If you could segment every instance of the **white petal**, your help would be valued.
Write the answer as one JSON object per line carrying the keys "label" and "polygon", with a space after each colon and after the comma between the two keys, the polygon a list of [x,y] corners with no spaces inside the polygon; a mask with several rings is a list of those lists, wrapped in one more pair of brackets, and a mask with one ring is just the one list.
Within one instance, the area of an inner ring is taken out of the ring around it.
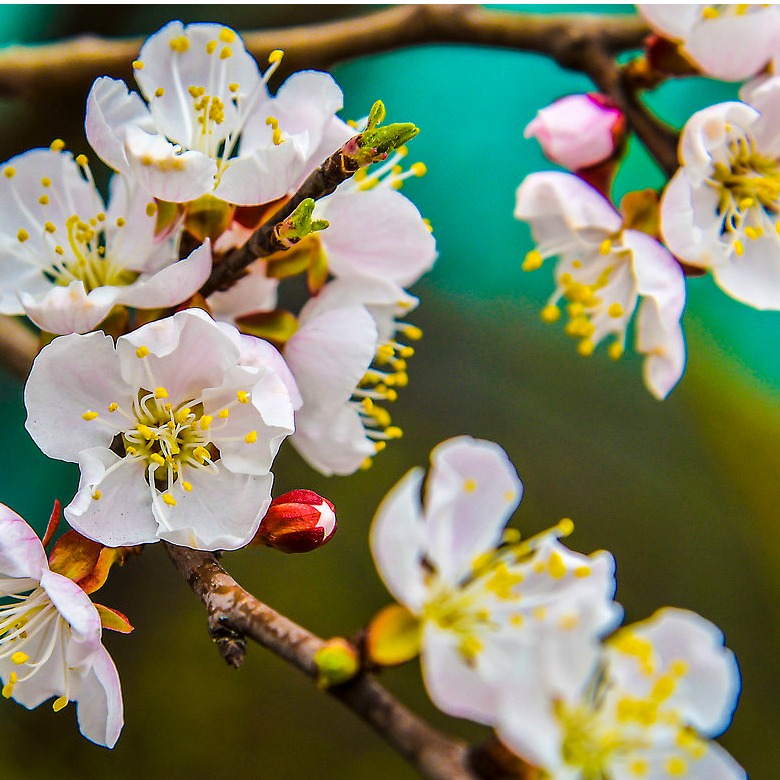
{"label": "white petal", "polygon": [[190,297],[199,290],[208,278],[212,268],[212,257],[209,239],[205,243],[196,249],[186,258],[171,264],[146,279],[120,289],[118,302],[138,308],[158,308],[175,306]]}
{"label": "white petal", "polygon": [[[0,504],[0,576],[11,578],[28,578],[39,581],[42,573],[48,569],[47,559],[40,540],[33,530],[23,519],[4,504]],[[1,588],[0,594],[7,595]]]}
{"label": "white petal", "polygon": [[124,146],[125,136],[128,128],[135,127],[150,133],[155,133],[155,126],[149,111],[138,94],[130,91],[124,82],[107,77],[101,77],[95,81],[88,96],[85,126],[88,141],[100,158],[112,168],[123,173],[129,172]]}
{"label": "white petal", "polygon": [[701,19],[701,6],[682,4],[637,4],[636,8],[654,30],[674,39],[683,39],[689,34],[695,23]]}
{"label": "white petal", "polygon": [[128,170],[153,197],[172,202],[186,202],[194,200],[212,190],[217,169],[216,163],[209,157],[199,151],[183,151],[160,135],[153,135],[134,127],[129,127],[125,133],[124,148],[128,164]]}
{"label": "white petal", "polygon": [[349,404],[320,405],[313,402],[305,405],[295,414],[295,432],[291,438],[291,442],[298,452],[311,466],[327,476],[336,475],[344,476],[355,473],[367,457],[373,456],[376,452],[373,441],[368,438],[360,417],[355,407]]}
{"label": "white petal", "polygon": [[427,555],[443,580],[453,585],[464,575],[470,572],[474,559],[496,546],[500,540],[504,528],[519,503],[522,493],[522,485],[514,468],[503,449],[491,442],[458,436],[439,445],[431,453],[431,468],[426,487],[425,508],[428,543]]}
{"label": "white petal", "polygon": [[[231,339],[204,311],[197,309],[187,309],[163,320],[154,321],[118,339],[117,346],[123,377],[130,387],[153,390],[158,386],[165,387],[172,402],[185,402],[199,397],[204,388],[220,386],[226,371],[236,364],[240,354],[237,340]],[[142,346],[147,347],[151,354],[140,360],[135,351]],[[148,369],[157,384],[151,388]]]}
{"label": "white petal", "polygon": [[159,538],[177,544],[200,550],[237,549],[246,545],[254,536],[270,504],[273,475],[256,476],[233,473],[222,467],[217,475],[201,469],[187,469],[182,476],[193,486],[190,492],[183,490],[181,482],[176,483],[170,493],[177,502],[175,506],[169,506],[158,500],[153,507],[160,526],[158,533]]}
{"label": "white petal", "polygon": [[379,506],[372,522],[369,540],[377,571],[393,597],[414,613],[419,614],[425,598],[424,572],[422,565],[425,549],[422,521],[421,490],[424,473],[422,469],[416,468],[410,471],[390,491]]}
{"label": "white petal", "polygon": [[437,255],[435,241],[415,206],[399,192],[388,187],[378,187],[365,191],[341,186],[331,195],[317,202],[315,217],[329,220],[330,226],[318,235],[326,253],[329,268],[335,276],[361,274],[391,280],[402,286],[411,285],[432,267]]}
{"label": "white petal", "polygon": [[121,288],[115,287],[99,287],[87,293],[83,282],[75,279],[66,287],[53,285],[44,296],[36,298],[24,292],[20,293],[20,299],[28,318],[44,331],[55,334],[85,333],[95,328],[109,313],[117,301]]}
{"label": "white petal", "polygon": [[[92,448],[80,453],[79,464],[81,472],[79,489],[73,500],[64,510],[65,517],[73,528],[83,535],[109,547],[126,546],[156,542],[157,524],[152,516],[151,501],[151,489],[145,478],[145,464],[141,461],[136,461],[129,457],[121,458],[106,448]],[[100,491],[101,498],[95,500],[96,490]]]}
{"label": "white petal", "polygon": [[[209,296],[208,303],[216,319],[226,321],[233,321],[238,317],[246,314],[271,311],[277,307],[277,292],[280,280],[268,278],[265,273],[266,265],[263,261],[258,261],[249,266],[249,273],[243,276],[225,292],[216,292]],[[215,249],[219,252],[219,241]]]}
{"label": "white petal", "polygon": [[291,191],[305,164],[305,160],[302,150],[289,140],[278,145],[272,145],[258,149],[248,155],[242,155],[231,160],[222,174],[214,192],[215,196],[223,200],[240,205],[256,205],[277,199]]}
{"label": "white petal", "polygon": [[756,240],[744,240],[744,254],[740,256],[733,254],[730,264],[714,268],[713,273],[715,280],[722,290],[735,299],[761,310],[780,310],[780,264],[777,259],[780,254],[780,238],[774,230],[772,234],[767,234]]}
{"label": "white petal", "polygon": [[[120,429],[121,421],[106,412],[109,403],[116,403],[124,410],[132,409],[132,393],[122,381],[117,357],[111,337],[101,333],[61,336],[46,346],[36,358],[25,388],[25,402],[28,413],[25,427],[45,454],[56,459],[74,462],[78,459],[80,450],[96,446],[107,447]],[[101,420],[84,420],[83,415],[88,411],[98,412]]]}
{"label": "white petal", "polygon": [[300,408],[302,401],[298,389],[291,371],[284,358],[275,347],[265,340],[244,334],[240,334],[240,347],[241,351],[239,360],[240,366],[252,367],[262,371],[270,370],[276,373],[284,383],[294,409]]}
{"label": "white petal", "polygon": [[101,646],[91,666],[75,688],[74,695],[78,702],[77,713],[80,730],[83,735],[94,743],[111,748],[116,744],[123,725],[123,705],[119,677],[115,666],[108,652]]}
{"label": "white petal", "polygon": [[304,309],[301,315],[301,327],[288,341],[283,354],[292,372],[305,403],[313,403],[319,406],[333,406],[342,404],[349,399],[374,358],[377,341],[376,325],[367,310],[360,306],[346,306],[328,311],[316,317],[306,318]]}

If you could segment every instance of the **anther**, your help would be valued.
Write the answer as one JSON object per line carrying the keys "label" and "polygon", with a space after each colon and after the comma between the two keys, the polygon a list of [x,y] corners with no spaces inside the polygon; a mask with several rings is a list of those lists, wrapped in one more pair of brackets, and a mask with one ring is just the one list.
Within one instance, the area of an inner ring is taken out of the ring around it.
{"label": "anther", "polygon": [[95,490],[92,494],[92,499],[97,501],[101,499],[102,497],[102,492],[99,490]]}
{"label": "anther", "polygon": [[182,487],[185,491],[190,492],[192,491],[193,487],[191,483],[187,481],[182,481],[181,483]]}
{"label": "anther", "polygon": [[16,173],[16,169],[11,166],[7,166],[4,170],[4,176],[9,179],[14,177]]}
{"label": "anther", "polygon": [[554,304],[549,304],[542,309],[541,314],[541,319],[547,323],[553,323],[559,320],[561,313],[560,308]]}
{"label": "anther", "polygon": [[150,350],[146,346],[142,345],[137,348],[136,353],[137,358],[141,359],[146,357],[150,354]]}
{"label": "anther", "polygon": [[155,90],[154,94],[156,98],[157,97],[159,98],[165,95],[165,91],[163,87],[159,87]]}
{"label": "anther", "polygon": [[249,394],[247,391],[241,390],[237,392],[237,400],[243,404],[247,404],[249,400]]}
{"label": "anther", "polygon": [[219,411],[217,416],[221,419],[225,419],[229,418],[230,410],[226,408]]}
{"label": "anther", "polygon": [[166,387],[160,386],[155,389],[154,394],[155,399],[161,399],[168,398],[168,393]]}
{"label": "anther", "polygon": [[83,154],[79,154],[75,159],[75,162],[82,168],[88,166],[88,160],[87,156]]}
{"label": "anther", "polygon": [[527,253],[521,267],[523,271],[531,271],[536,270],[543,265],[543,258],[540,252],[534,249]]}
{"label": "anther", "polygon": [[169,506],[176,506],[177,503],[175,498],[169,493],[163,493],[162,496],[162,500]]}
{"label": "anther", "polygon": [[21,665],[25,663],[29,660],[29,656],[25,653],[21,651],[17,651],[11,655],[11,661],[16,665]]}
{"label": "anther", "polygon": [[143,62],[139,60],[136,60],[131,63],[134,70],[141,70],[145,67]]}
{"label": "anther", "polygon": [[29,235],[27,231],[23,229],[20,229],[17,234],[17,238],[20,243],[22,243],[28,240],[29,239]]}
{"label": "anther", "polygon": [[50,146],[50,151],[61,152],[65,147],[65,142],[61,139],[55,139]]}
{"label": "anther", "polygon": [[258,437],[257,431],[254,430],[247,433],[244,439],[247,444],[251,444],[256,442]]}
{"label": "anther", "polygon": [[99,416],[98,412],[89,410],[82,414],[82,418],[86,421],[90,421],[95,419]]}
{"label": "anther", "polygon": [[199,425],[202,430],[208,430],[213,420],[213,416],[204,414],[200,417],[199,421]]}

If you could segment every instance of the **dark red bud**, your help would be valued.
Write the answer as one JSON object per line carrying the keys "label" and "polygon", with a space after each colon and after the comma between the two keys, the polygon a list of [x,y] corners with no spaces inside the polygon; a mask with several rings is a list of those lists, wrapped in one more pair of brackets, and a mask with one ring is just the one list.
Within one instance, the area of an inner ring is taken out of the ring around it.
{"label": "dark red bud", "polygon": [[335,508],[331,502],[311,490],[297,489],[282,495],[273,500],[251,544],[263,544],[286,553],[299,553],[308,552],[324,545],[334,534],[337,526]]}

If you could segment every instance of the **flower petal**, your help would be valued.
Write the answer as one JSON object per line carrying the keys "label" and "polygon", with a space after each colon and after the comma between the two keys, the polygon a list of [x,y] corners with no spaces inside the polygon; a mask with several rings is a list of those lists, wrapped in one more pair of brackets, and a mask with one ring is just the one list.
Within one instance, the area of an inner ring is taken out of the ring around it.
{"label": "flower petal", "polygon": [[503,530],[519,503],[522,495],[522,484],[506,453],[497,444],[464,436],[451,439],[437,446],[431,454],[431,467],[426,487],[425,505],[427,545],[427,557],[445,582],[453,586],[466,574],[470,572],[473,560],[499,544]]}
{"label": "flower petal", "polygon": [[86,738],[99,745],[111,748],[116,744],[123,726],[123,703],[118,672],[108,652],[101,646],[90,668],[74,688],[73,695],[78,702],[77,712],[80,731]]}
{"label": "flower petal", "polygon": [[87,294],[84,284],[81,280],[74,280],[67,287],[59,286],[51,286],[47,293],[37,298],[24,292],[20,292],[20,299],[28,318],[44,331],[55,334],[85,333],[94,329],[109,313],[118,299],[121,288],[108,286],[96,288]]}
{"label": "flower petal", "polygon": [[[115,434],[119,433],[121,421],[104,413],[110,403],[116,403],[125,410],[132,409],[132,394],[121,379],[119,364],[111,337],[101,333],[82,335],[70,335],[57,338],[42,350],[35,361],[25,388],[25,402],[28,413],[25,427],[42,451],[50,457],[76,463],[82,450],[97,446],[109,446]],[[83,416],[88,411],[98,412],[100,419],[85,420]]]}
{"label": "flower petal", "polygon": [[[0,578],[28,578],[39,582],[44,571],[48,570],[47,559],[39,538],[25,520],[4,504],[0,504]],[[0,587],[0,595],[7,595],[4,589]]]}

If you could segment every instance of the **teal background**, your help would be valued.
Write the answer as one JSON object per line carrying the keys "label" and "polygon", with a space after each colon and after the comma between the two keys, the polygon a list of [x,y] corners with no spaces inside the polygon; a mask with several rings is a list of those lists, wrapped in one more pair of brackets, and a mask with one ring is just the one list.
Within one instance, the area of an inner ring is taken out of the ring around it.
{"label": "teal background", "polygon": [[[525,484],[525,496],[513,524],[528,534],[570,515],[578,527],[569,544],[582,552],[607,548],[617,557],[618,595],[629,620],[641,619],[666,604],[694,609],[722,627],[741,664],[744,688],[734,724],[721,741],[756,778],[775,778],[780,762],[777,659],[780,586],[778,352],[780,313],[755,311],[728,298],[707,278],[691,279],[684,323],[689,353],[686,375],[665,403],[654,401],[641,382],[641,360],[631,354],[615,365],[600,353],[583,360],[560,327],[541,324],[539,313],[551,288],[551,269],[523,274],[519,264],[531,245],[527,227],[513,220],[514,191],[527,173],[553,168],[521,133],[538,108],[565,94],[589,88],[588,81],[537,56],[468,47],[430,46],[357,60],[333,69],[345,93],[345,118],[362,117],[376,98],[384,99],[391,121],[412,120],[422,128],[407,161],[425,160],[430,174],[404,187],[434,228],[441,256],[434,271],[413,288],[422,303],[412,320],[426,332],[410,365],[410,382],[393,411],[406,436],[377,458],[371,471],[329,481],[307,468],[289,447],[276,462],[277,494],[297,486],[317,490],[335,501],[340,531],[324,550],[299,558],[259,550],[225,555],[225,564],[240,582],[276,608],[322,635],[351,634],[389,600],[373,568],[365,538],[373,511],[384,493],[413,465],[424,464],[433,445],[462,432],[497,441],[507,449]],[[47,706],[29,714],[11,702],[0,702],[1,777],[150,777],[365,778],[412,778],[415,774],[361,723],[264,650],[253,646],[240,673],[227,669],[208,640],[202,611],[158,547],[113,574],[98,599],[127,613],[137,630],[105,639],[123,678],[126,727],[115,751],[97,749],[78,736],[71,707],[56,715]],[[116,36],[148,34],[170,19],[223,22],[244,29],[291,24],[355,12],[354,7],[91,7],[3,6],[0,23],[6,42],[58,39],[85,30]],[[55,496],[68,503],[77,484],[77,468],[45,459],[25,434],[22,386],[4,374],[0,392],[3,414],[0,498],[42,530]],[[80,133],[86,94],[55,106],[26,101],[0,102],[0,142],[4,159],[61,135],[75,151],[87,150]],[[736,96],[735,86],[693,79],[667,84],[648,99],[661,116],[680,126],[695,109]],[[437,714],[425,697],[415,665],[385,673],[387,685],[412,706],[453,731],[477,740],[488,730]],[[662,174],[635,143],[616,183],[616,193],[663,184]],[[587,10],[630,13],[632,8],[587,6]]]}

